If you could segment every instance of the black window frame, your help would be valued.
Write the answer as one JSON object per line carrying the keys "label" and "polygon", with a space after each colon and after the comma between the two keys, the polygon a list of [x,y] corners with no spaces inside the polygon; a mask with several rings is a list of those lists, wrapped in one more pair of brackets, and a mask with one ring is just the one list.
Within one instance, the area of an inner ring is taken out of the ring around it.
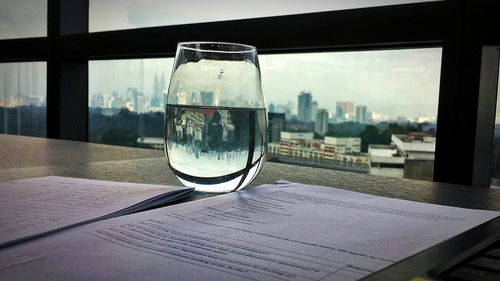
{"label": "black window frame", "polygon": [[[498,48],[485,50],[485,46],[500,46],[500,36],[495,30],[500,21],[496,15],[500,10],[498,0],[450,0],[365,8],[273,17],[178,25],[88,33],[88,0],[48,0],[47,37],[0,40],[0,62],[47,61],[47,138],[88,141],[88,60],[108,59],[174,57],[177,42],[195,40],[241,42],[256,46],[261,54],[297,53],[327,51],[345,51],[437,47],[442,47],[442,58],[438,112],[438,120],[434,172],[434,181],[471,185],[490,186],[481,168],[491,165],[491,151],[478,148],[492,145],[491,116],[491,107],[485,115],[481,106],[496,99],[491,92],[492,85],[498,82],[490,75],[494,68],[485,66],[483,53],[488,52],[490,58],[496,57],[498,66]],[[477,130],[486,122],[488,129]]]}

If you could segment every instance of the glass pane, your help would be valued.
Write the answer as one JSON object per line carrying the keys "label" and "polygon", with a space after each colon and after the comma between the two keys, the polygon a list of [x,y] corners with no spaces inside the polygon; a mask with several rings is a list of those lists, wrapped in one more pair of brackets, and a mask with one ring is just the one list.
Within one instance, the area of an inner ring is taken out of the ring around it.
{"label": "glass pane", "polygon": [[378,175],[426,180],[432,180],[439,87],[441,54],[441,48],[348,52],[271,55],[260,55],[264,94],[267,98],[269,113],[269,159],[274,161]]}
{"label": "glass pane", "polygon": [[46,81],[47,79],[45,62],[28,62],[26,63],[4,63],[0,64],[0,133],[42,137],[46,137]]}
{"label": "glass pane", "polygon": [[[440,74],[441,48],[423,49],[270,55],[260,55],[263,91],[267,100],[269,123],[269,160],[309,166],[337,169],[377,175],[402,177],[432,181]],[[94,142],[163,149],[163,104],[174,59],[160,59],[93,61],[89,63],[89,80],[90,140]]]}
{"label": "glass pane", "polygon": [[315,0],[281,0],[267,1],[263,0],[243,1],[237,0],[187,1],[163,0],[89,0],[89,31],[94,32],[110,30],[127,29],[146,27],[206,22],[265,17],[283,15],[298,14],[327,11],[400,4],[420,2],[429,2],[433,0],[369,0],[347,1]]}
{"label": "glass pane", "polygon": [[47,0],[2,0],[0,3],[0,39],[26,38],[29,37],[40,37],[47,36]]}
{"label": "glass pane", "polygon": [[174,58],[156,59],[111,60],[103,61],[89,61],[89,140],[93,142],[129,146],[163,149],[164,104]]}

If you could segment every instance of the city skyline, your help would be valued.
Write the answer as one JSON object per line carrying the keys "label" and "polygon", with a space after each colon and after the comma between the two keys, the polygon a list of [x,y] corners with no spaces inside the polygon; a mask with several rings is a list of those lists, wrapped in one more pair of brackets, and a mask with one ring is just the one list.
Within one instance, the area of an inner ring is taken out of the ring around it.
{"label": "city skyline", "polygon": [[[291,101],[296,105],[296,95],[303,91],[310,92],[321,108],[325,108],[330,112],[335,112],[336,101],[349,100],[356,104],[368,105],[370,110],[388,118],[396,118],[400,116],[419,116],[436,117],[439,89],[441,48],[430,48],[426,49],[372,51],[274,55],[259,55],[263,90],[267,104],[281,104]],[[89,96],[98,93],[110,95],[114,91],[123,93],[132,86],[145,94],[145,98],[150,99],[154,91],[154,76],[163,74],[167,77],[166,85],[168,89],[170,74],[173,64],[173,58],[164,58],[160,59],[147,59],[96,61],[89,61]]]}

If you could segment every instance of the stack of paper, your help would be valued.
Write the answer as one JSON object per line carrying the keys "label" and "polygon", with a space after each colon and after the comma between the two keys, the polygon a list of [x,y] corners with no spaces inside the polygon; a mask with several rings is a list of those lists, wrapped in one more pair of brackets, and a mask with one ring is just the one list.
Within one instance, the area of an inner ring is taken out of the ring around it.
{"label": "stack of paper", "polygon": [[215,197],[96,222],[67,230],[0,251],[0,276],[6,280],[28,280],[42,278],[49,280],[320,280],[356,280],[498,216],[498,212],[464,209],[391,199],[331,188],[281,182]]}
{"label": "stack of paper", "polygon": [[49,177],[27,179],[4,183],[0,183],[0,248],[41,236],[51,232],[96,220],[128,214],[144,210],[167,203],[185,196],[191,192],[190,188],[169,187],[165,186],[92,180],[51,176]]}

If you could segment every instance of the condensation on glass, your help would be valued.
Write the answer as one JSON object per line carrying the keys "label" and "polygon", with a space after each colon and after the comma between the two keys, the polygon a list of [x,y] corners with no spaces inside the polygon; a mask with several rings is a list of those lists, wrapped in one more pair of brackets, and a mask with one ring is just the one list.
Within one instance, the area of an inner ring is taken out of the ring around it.
{"label": "condensation on glass", "polygon": [[47,36],[47,0],[2,0],[0,3],[0,40],[5,39],[25,38],[36,37],[42,37]]}
{"label": "condensation on glass", "polygon": [[189,0],[185,1],[167,0],[89,0],[89,31],[93,32],[157,26],[162,26],[230,20],[267,17],[328,11],[360,8],[433,1],[431,0],[365,0],[351,1],[311,0],[307,1],[299,0],[281,0],[267,1],[263,0],[243,1],[226,0],[198,1]]}
{"label": "condensation on glass", "polygon": [[[342,170],[368,174],[426,180],[432,180],[433,172],[441,59],[441,48],[423,48],[417,49],[266,55],[259,55],[263,92],[267,103],[269,125],[267,135],[270,162],[274,160],[294,164]],[[89,63],[89,113],[90,140],[96,142],[163,149],[163,120],[165,95],[172,69],[173,59],[161,59],[94,61]]]}
{"label": "condensation on glass", "polygon": [[0,63],[0,133],[41,137],[46,137],[46,91],[47,87],[46,62],[28,62],[24,63]]}

